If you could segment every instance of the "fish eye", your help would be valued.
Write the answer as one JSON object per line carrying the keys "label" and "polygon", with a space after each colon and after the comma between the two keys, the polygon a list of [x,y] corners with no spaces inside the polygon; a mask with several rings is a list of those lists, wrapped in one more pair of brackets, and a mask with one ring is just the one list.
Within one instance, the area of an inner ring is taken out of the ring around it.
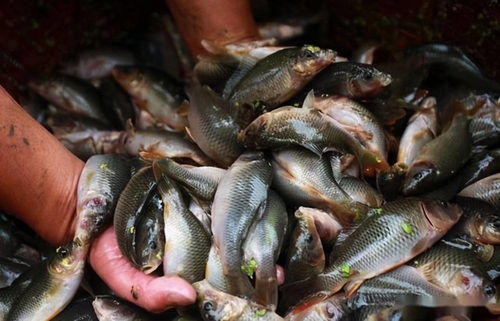
{"label": "fish eye", "polygon": [[63,258],[65,258],[69,256],[69,252],[67,248],[63,247],[58,247],[56,250],[57,255],[58,255]]}
{"label": "fish eye", "polygon": [[213,308],[213,303],[211,302],[205,302],[203,305],[203,310],[206,311],[211,311]]}
{"label": "fish eye", "polygon": [[310,234],[308,234],[306,241],[308,244],[312,243],[313,239],[313,236]]}
{"label": "fish eye", "polygon": [[484,291],[485,295],[490,296],[491,296],[495,295],[496,291],[496,287],[494,285],[490,284],[484,287]]}
{"label": "fish eye", "polygon": [[370,73],[365,74],[364,79],[367,80],[372,80],[374,77],[373,73],[370,72]]}
{"label": "fish eye", "polygon": [[152,241],[151,244],[151,249],[157,249],[157,245],[156,241]]}
{"label": "fish eye", "polygon": [[440,201],[440,205],[445,208],[448,208],[449,207],[449,203],[447,202]]}
{"label": "fish eye", "polygon": [[417,180],[422,178],[423,176],[423,172],[419,172],[413,176],[415,177],[413,178],[417,179]]}
{"label": "fish eye", "polygon": [[303,57],[304,56],[306,58],[311,58],[309,59],[315,58],[315,54],[312,52],[308,50],[305,50],[304,53]]}
{"label": "fish eye", "polygon": [[336,315],[336,310],[334,306],[331,302],[328,302],[325,309],[326,315],[329,319],[333,319]]}

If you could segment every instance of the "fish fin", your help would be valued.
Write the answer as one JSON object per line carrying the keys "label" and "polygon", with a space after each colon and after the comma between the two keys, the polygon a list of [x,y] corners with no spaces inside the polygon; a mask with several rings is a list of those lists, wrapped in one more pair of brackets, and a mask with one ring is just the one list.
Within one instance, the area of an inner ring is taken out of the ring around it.
{"label": "fish fin", "polygon": [[315,145],[317,144],[309,144],[305,146],[303,146],[315,154],[319,157],[321,157],[324,151],[322,147]]}
{"label": "fish fin", "polygon": [[195,143],[195,140],[188,126],[186,126],[185,129],[186,135],[187,133],[187,138],[194,143]]}
{"label": "fish fin", "polygon": [[227,81],[224,89],[222,97],[226,99],[228,98],[236,86],[241,80],[254,66],[258,61],[256,58],[249,56],[245,56],[241,61],[236,70]]}
{"label": "fish fin", "polygon": [[436,274],[435,269],[436,271],[436,263],[434,262],[430,262],[420,266],[417,268],[422,276],[429,282],[435,285],[440,286],[441,286],[440,282],[436,279],[435,274]]}
{"label": "fish fin", "polygon": [[176,113],[182,116],[187,117],[188,111],[190,107],[189,101],[185,100],[183,100],[183,101],[177,110]]}
{"label": "fish fin", "polygon": [[364,279],[360,279],[358,280],[350,281],[345,285],[344,290],[346,294],[347,297],[352,297],[363,283],[364,283],[365,280]]}
{"label": "fish fin", "polygon": [[148,160],[159,158],[161,158],[165,156],[156,152],[156,151],[160,143],[161,142],[156,142],[156,143],[149,146],[145,149],[140,150],[139,152],[139,156],[144,159],[150,159]]}
{"label": "fish fin", "polygon": [[314,103],[315,99],[314,91],[312,88],[308,93],[303,102],[302,107],[302,108],[306,109],[310,109],[313,108]]}
{"label": "fish fin", "polygon": [[130,118],[126,121],[125,130],[126,132],[130,134],[133,134],[135,131],[135,129],[131,119]]}

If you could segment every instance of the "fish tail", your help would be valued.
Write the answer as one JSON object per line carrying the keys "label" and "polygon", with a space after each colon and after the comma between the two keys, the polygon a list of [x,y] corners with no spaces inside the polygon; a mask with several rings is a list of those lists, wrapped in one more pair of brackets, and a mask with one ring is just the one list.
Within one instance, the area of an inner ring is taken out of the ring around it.
{"label": "fish tail", "polygon": [[277,281],[276,268],[274,264],[264,265],[264,268],[257,268],[256,275],[254,301],[266,307],[270,310],[275,310],[277,305],[278,295]]}

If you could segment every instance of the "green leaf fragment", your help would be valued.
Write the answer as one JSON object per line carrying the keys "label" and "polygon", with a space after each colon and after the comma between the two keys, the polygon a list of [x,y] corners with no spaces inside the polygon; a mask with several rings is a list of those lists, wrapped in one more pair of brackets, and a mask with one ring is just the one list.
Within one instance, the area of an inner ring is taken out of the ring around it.
{"label": "green leaf fragment", "polygon": [[265,315],[267,311],[264,309],[258,309],[260,310],[256,310],[254,313],[255,316],[257,317],[261,317]]}
{"label": "green leaf fragment", "polygon": [[341,265],[340,270],[342,274],[342,277],[345,278],[349,278],[350,276],[350,268],[348,264],[345,263]]}
{"label": "green leaf fragment", "polygon": [[413,231],[412,227],[408,224],[406,223],[402,223],[402,225],[401,225],[404,232],[408,234],[411,234]]}
{"label": "green leaf fragment", "polygon": [[382,213],[382,208],[377,208],[373,209],[373,212],[378,215]]}
{"label": "green leaf fragment", "polygon": [[257,267],[257,264],[255,260],[253,259],[251,259],[251,260],[241,267],[242,271],[251,278],[253,278],[253,275]]}

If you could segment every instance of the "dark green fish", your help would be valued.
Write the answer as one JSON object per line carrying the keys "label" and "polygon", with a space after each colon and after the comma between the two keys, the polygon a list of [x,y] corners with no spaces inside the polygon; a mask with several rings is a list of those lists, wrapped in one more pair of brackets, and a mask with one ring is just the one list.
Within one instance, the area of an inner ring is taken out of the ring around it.
{"label": "dark green fish", "polygon": [[36,80],[29,83],[29,87],[58,108],[74,113],[90,117],[106,123],[108,122],[102,111],[99,94],[97,90],[90,84],[80,79],[69,76],[54,74]]}
{"label": "dark green fish", "polygon": [[123,255],[134,265],[141,268],[136,258],[137,223],[144,210],[148,203],[148,201],[156,191],[156,182],[152,168],[149,166],[139,170],[129,181],[118,199],[114,216],[114,227],[119,247]]}
{"label": "dark green fish", "polygon": [[156,270],[163,261],[163,255],[165,243],[163,208],[163,203],[159,194],[155,193],[148,202],[138,220],[136,227],[136,238],[135,242],[136,246],[136,260],[141,270],[148,274]]}
{"label": "dark green fish", "polygon": [[22,294],[32,281],[37,274],[40,267],[36,266],[29,269],[19,276],[9,287],[1,288],[0,291],[0,320],[5,321],[8,314],[13,304],[18,297],[22,295]]}
{"label": "dark green fish", "polygon": [[128,181],[130,177],[130,167],[127,159],[116,155],[95,155],[88,160],[80,176],[78,184],[77,213],[74,239],[78,240],[84,244],[88,244],[111,223],[117,200]]}
{"label": "dark green fish", "polygon": [[379,93],[392,82],[392,77],[388,74],[384,73],[371,65],[354,62],[336,62],[327,67],[313,78],[314,79],[308,84],[303,92],[307,93],[310,89],[314,90],[316,95],[340,95],[352,98],[363,98],[375,95]]}
{"label": "dark green fish", "polygon": [[102,101],[103,111],[116,129],[122,130],[126,128],[128,119],[135,120],[135,115],[134,108],[128,95],[124,91],[116,82],[113,78],[107,78],[102,80],[99,89]]}
{"label": "dark green fish", "polygon": [[169,276],[176,275],[181,277],[192,283],[203,280],[211,243],[210,235],[206,231],[202,224],[188,209],[179,186],[171,179],[160,173],[154,164],[155,175],[158,179],[158,190],[163,201],[163,210],[165,241],[165,247],[163,263],[163,267],[164,275]]}
{"label": "dark green fish", "polygon": [[109,129],[109,125],[105,124],[98,120],[93,118],[81,115],[64,112],[60,112],[47,116],[44,123],[50,130],[55,136],[79,132],[92,131],[103,131]]}
{"label": "dark green fish", "polygon": [[172,131],[183,132],[187,124],[187,118],[183,116],[179,110],[184,99],[184,96],[180,86],[177,82],[162,71],[154,68],[135,66],[117,66],[113,68],[112,73],[115,79],[126,92],[131,96],[134,103],[142,110],[150,114],[156,122],[156,125],[164,127]]}
{"label": "dark green fish", "polygon": [[271,190],[269,190],[265,209],[260,218],[254,221],[243,244],[244,259],[243,260],[244,272],[251,277],[255,274],[255,293],[252,300],[272,311],[276,309],[278,298],[278,290],[276,270],[276,262],[280,254],[288,222],[288,217],[285,203],[278,194]]}
{"label": "dark green fish", "polygon": [[343,129],[337,126],[325,115],[318,110],[307,108],[298,108],[286,106],[274,110],[262,115],[252,122],[244,131],[240,133],[240,137],[249,148],[272,149],[274,150],[288,148],[294,146],[301,146],[310,150],[318,155],[328,151],[335,150],[356,155],[357,158],[363,168],[363,172],[367,174],[374,174],[376,170],[386,170],[389,166],[386,161],[373,153],[362,145],[353,137]]}
{"label": "dark green fish", "polygon": [[366,280],[381,274],[410,260],[427,249],[446,233],[451,226],[457,222],[462,213],[458,206],[434,201],[409,198],[387,203],[381,208],[380,213],[369,216],[350,234],[339,244],[334,248],[335,255],[331,265],[321,273],[307,279],[289,284],[283,287],[284,306],[289,307],[301,302],[317,301],[337,292],[345,285],[347,295],[353,294],[360,285]]}
{"label": "dark green fish", "polygon": [[[467,161],[471,155],[472,141],[468,130],[469,122],[466,116],[460,115],[455,117],[450,127],[438,137],[424,145],[421,149],[418,156],[409,167],[407,175],[404,184],[403,189],[404,195],[413,195],[428,191],[428,189],[435,188],[454,175]],[[443,153],[444,149],[447,152]]]}
{"label": "dark green fish", "polygon": [[34,320],[47,321],[53,318],[69,304],[79,287],[83,277],[85,263],[89,248],[89,245],[82,245],[77,242],[72,242],[57,249],[55,254],[51,259],[47,260],[26,289],[16,300],[13,304],[6,319],[8,321]]}
{"label": "dark green fish", "polygon": [[500,207],[500,173],[497,173],[482,179],[468,186],[461,191],[458,195],[468,197],[477,198],[487,202],[492,205],[498,210]]}
{"label": "dark green fish", "polygon": [[21,260],[14,258],[4,257],[0,257],[0,288],[4,288],[10,286],[16,278],[18,278],[23,272],[27,270],[30,266],[29,264]]}
{"label": "dark green fish", "polygon": [[242,148],[236,137],[241,129],[234,118],[229,114],[230,104],[212,91],[207,87],[194,86],[188,89],[188,94],[190,102],[188,113],[189,133],[200,148],[204,152],[218,164],[224,167],[228,168],[242,152]]}
{"label": "dark green fish", "polygon": [[241,79],[226,97],[233,103],[241,105],[254,103],[258,101],[262,102],[267,106],[271,108],[277,106],[291,98],[303,88],[315,75],[333,62],[336,55],[334,51],[327,49],[321,49],[314,46],[306,45],[299,48],[289,48],[281,50],[264,58],[256,63]]}
{"label": "dark green fish", "polygon": [[265,209],[269,186],[271,184],[272,174],[271,165],[261,152],[248,152],[241,155],[228,170],[220,182],[215,195],[211,211],[212,217],[212,231],[214,235],[214,243],[220,251],[220,255],[224,272],[232,286],[230,293],[242,296],[247,296],[249,279],[241,271],[243,260],[241,248],[249,229],[255,218],[261,217]]}
{"label": "dark green fish", "polygon": [[500,142],[500,122],[496,120],[485,117],[480,117],[472,119],[469,128],[470,133],[472,138],[473,146],[484,147],[497,146]]}

